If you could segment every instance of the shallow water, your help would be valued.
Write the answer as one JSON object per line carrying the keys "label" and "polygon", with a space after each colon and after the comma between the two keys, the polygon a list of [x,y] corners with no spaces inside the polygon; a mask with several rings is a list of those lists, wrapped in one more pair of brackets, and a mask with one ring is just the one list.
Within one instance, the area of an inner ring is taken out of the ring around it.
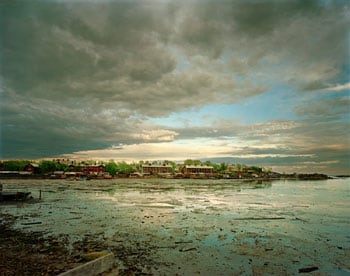
{"label": "shallow water", "polygon": [[183,180],[161,179],[120,179],[96,181],[36,180],[1,180],[6,191],[31,191],[35,198],[39,197],[39,191],[42,190],[42,199],[39,203],[0,204],[1,212],[18,216],[16,227],[29,231],[41,231],[48,235],[67,235],[71,242],[85,238],[98,239],[108,243],[112,250],[128,248],[128,252],[143,252],[142,258],[135,259],[139,271],[159,275],[245,275],[298,274],[298,268],[318,266],[320,275],[347,275],[350,268],[350,199],[350,179],[338,179],[322,181],[298,181],[246,182],[231,180]]}

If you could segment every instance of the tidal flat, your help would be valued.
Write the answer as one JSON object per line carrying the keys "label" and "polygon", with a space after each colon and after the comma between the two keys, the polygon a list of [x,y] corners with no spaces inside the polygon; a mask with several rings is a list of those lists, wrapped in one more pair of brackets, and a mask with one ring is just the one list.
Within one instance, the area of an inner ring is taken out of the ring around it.
{"label": "tidal flat", "polygon": [[64,243],[68,250],[73,250],[73,245],[91,242],[100,243],[104,249],[113,252],[117,258],[118,275],[237,275],[297,275],[305,269],[313,269],[316,275],[350,275],[350,179],[335,179],[315,181],[279,181],[267,182],[228,180],[154,179],[115,179],[109,180],[74,181],[62,180],[1,180],[4,191],[30,191],[35,200],[30,202],[4,203],[0,205],[1,215],[11,215],[16,217],[14,228],[28,233],[39,232],[48,237],[54,237]]}

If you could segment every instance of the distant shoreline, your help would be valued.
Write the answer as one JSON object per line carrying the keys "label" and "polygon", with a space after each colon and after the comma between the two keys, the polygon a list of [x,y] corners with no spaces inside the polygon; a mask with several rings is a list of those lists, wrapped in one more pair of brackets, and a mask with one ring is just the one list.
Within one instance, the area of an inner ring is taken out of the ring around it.
{"label": "distant shoreline", "polygon": [[176,179],[215,180],[229,180],[252,181],[265,181],[288,180],[299,180],[299,181],[336,179],[341,178],[349,178],[349,175],[331,176],[316,173],[314,174],[308,174],[286,175],[282,175],[274,177],[248,177],[236,178],[228,177],[206,176],[188,176],[184,177],[170,176],[165,176],[167,177],[157,175],[149,176],[141,176],[137,177],[133,176],[122,175],[111,177],[106,178],[102,176],[93,176],[77,178],[69,177],[64,178],[39,175],[0,175],[0,180],[12,179],[29,180],[55,180],[78,181],[101,180],[131,179]]}

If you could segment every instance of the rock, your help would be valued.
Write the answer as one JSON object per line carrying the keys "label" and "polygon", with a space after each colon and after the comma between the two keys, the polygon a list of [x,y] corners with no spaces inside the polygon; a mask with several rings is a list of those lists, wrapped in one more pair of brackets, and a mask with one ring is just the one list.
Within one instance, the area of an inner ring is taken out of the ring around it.
{"label": "rock", "polygon": [[314,266],[310,267],[302,268],[299,269],[299,273],[307,273],[318,270],[318,267]]}

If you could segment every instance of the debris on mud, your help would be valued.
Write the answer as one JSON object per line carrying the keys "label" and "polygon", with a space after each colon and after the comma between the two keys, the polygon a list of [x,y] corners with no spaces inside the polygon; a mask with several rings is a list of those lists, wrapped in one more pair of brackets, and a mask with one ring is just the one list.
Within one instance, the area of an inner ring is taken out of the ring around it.
{"label": "debris on mud", "polygon": [[318,270],[318,267],[314,266],[310,267],[302,268],[299,269],[299,273],[308,273]]}
{"label": "debris on mud", "polygon": [[1,275],[7,276],[22,275],[57,275],[91,260],[111,250],[120,262],[120,266],[118,270],[118,275],[126,275],[135,274],[150,275],[152,270],[156,268],[159,264],[148,257],[150,248],[149,245],[138,246],[140,248],[130,247],[122,243],[119,246],[109,247],[101,241],[90,237],[84,237],[70,245],[67,237],[63,236],[53,237],[44,237],[42,232],[23,232],[12,227],[16,221],[17,217],[0,213],[0,267]]}
{"label": "debris on mud", "polygon": [[29,234],[10,228],[15,221],[15,217],[1,214],[0,233],[0,257],[1,261],[0,266],[1,275],[56,275],[73,267],[77,262],[75,258],[69,255],[67,250],[61,242],[56,242],[53,240],[46,240],[43,238],[41,233],[34,232]]}
{"label": "debris on mud", "polygon": [[83,263],[86,262],[81,251],[88,251],[91,247],[98,248],[96,246],[85,244],[85,247],[75,248],[71,251],[68,250],[67,241],[64,237],[56,237],[44,238],[42,233],[36,232],[27,233],[12,228],[12,226],[16,220],[16,217],[10,215],[0,214],[1,221],[0,222],[0,267],[1,275],[57,275]]}

